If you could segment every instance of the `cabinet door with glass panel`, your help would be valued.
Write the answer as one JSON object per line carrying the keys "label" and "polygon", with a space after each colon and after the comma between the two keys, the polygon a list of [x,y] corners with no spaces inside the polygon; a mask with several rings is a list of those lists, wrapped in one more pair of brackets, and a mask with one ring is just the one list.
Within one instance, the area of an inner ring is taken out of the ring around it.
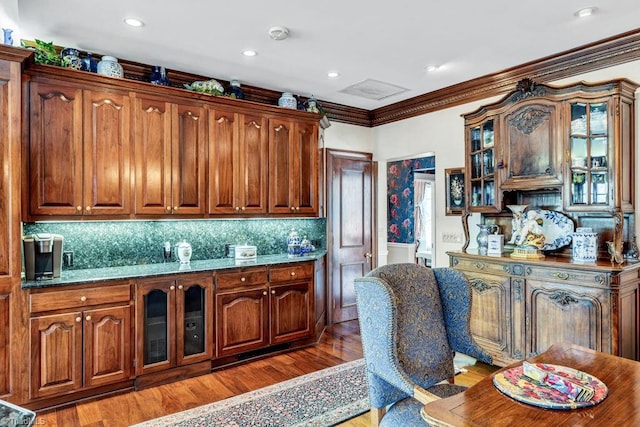
{"label": "cabinet door with glass panel", "polygon": [[583,101],[569,102],[568,107],[570,119],[568,149],[568,166],[570,170],[569,179],[565,188],[568,196],[564,198],[566,210],[608,210],[614,203],[612,191],[613,183],[612,171],[614,141],[613,128],[610,117],[611,103],[607,100]]}
{"label": "cabinet door with glass panel", "polygon": [[472,212],[495,212],[500,211],[500,204],[495,170],[496,152],[497,147],[495,143],[498,139],[497,120],[493,118],[488,118],[481,122],[470,123],[466,126],[467,156],[466,163],[467,201],[468,209]]}

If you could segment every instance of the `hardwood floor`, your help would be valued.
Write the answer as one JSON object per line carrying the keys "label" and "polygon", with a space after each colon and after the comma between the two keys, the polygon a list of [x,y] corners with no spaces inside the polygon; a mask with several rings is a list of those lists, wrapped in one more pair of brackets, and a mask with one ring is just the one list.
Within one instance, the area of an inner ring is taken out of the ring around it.
{"label": "hardwood floor", "polygon": [[[51,427],[115,427],[126,426],[217,401],[325,368],[361,358],[362,350],[357,320],[328,326],[318,344],[286,353],[272,356],[252,362],[215,371],[209,374],[172,383],[82,403],[38,414],[36,425]],[[457,376],[456,382],[465,385],[472,385],[496,368],[481,365],[469,368],[469,373]],[[341,426],[362,427],[371,425],[368,413],[341,424]]]}

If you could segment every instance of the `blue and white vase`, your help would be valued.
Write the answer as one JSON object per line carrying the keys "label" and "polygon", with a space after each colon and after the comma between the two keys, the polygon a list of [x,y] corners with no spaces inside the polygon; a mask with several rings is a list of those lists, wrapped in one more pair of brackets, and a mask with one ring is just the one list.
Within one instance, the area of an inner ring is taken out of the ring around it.
{"label": "blue and white vase", "polygon": [[298,103],[296,99],[292,94],[288,92],[284,92],[278,101],[278,106],[291,109],[297,109],[297,107]]}
{"label": "blue and white vase", "polygon": [[293,228],[287,237],[287,254],[289,258],[298,257],[302,255],[302,250],[301,246],[302,240],[298,233]]}
{"label": "blue and white vase", "polygon": [[124,74],[122,66],[120,65],[115,57],[109,56],[103,56],[97,67],[97,73],[104,76],[123,78]]}
{"label": "blue and white vase", "polygon": [[13,35],[12,37],[13,29],[3,28],[4,42],[5,45],[12,46],[14,41],[13,40]]}
{"label": "blue and white vase", "polygon": [[81,70],[82,66],[82,62],[81,62],[79,50],[74,48],[64,48],[61,52],[61,63],[63,67],[70,68],[78,70]]}
{"label": "blue and white vase", "polygon": [[152,71],[150,77],[150,83],[154,84],[159,85],[169,86],[169,82],[165,68],[161,66],[152,66]]}
{"label": "blue and white vase", "polygon": [[595,263],[597,259],[597,233],[593,232],[591,228],[584,227],[580,227],[573,233],[572,250],[572,261],[580,263]]}
{"label": "blue and white vase", "polygon": [[244,94],[240,84],[237,80],[231,80],[230,83],[230,94],[233,98],[238,99],[244,99]]}
{"label": "blue and white vase", "polygon": [[86,57],[81,60],[81,64],[82,64],[81,70],[89,72],[97,73],[97,69],[98,61],[97,61],[92,57],[92,53],[88,52]]}

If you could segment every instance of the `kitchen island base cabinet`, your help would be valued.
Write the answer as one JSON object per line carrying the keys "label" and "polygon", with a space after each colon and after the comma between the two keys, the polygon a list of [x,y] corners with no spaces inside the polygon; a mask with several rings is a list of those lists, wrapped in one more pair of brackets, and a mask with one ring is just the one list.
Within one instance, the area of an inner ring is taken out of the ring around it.
{"label": "kitchen island base cabinet", "polygon": [[554,343],[568,342],[634,360],[640,360],[640,350],[638,346],[640,264],[614,265],[608,261],[587,265],[571,263],[570,259],[549,256],[542,260],[514,260],[508,257],[491,257],[461,252],[449,252],[451,266],[463,272],[469,280],[472,289],[471,332],[478,343],[493,356],[495,365],[504,366],[544,352]]}
{"label": "kitchen island base cabinet", "polygon": [[[30,397],[34,399],[58,396],[63,394],[116,383],[131,379],[133,375],[132,362],[132,306],[130,302],[130,284],[112,285],[112,289],[102,287],[102,292],[94,293],[91,288],[68,291],[54,291],[31,294],[32,316],[30,320],[31,371]],[[40,310],[47,308],[52,309],[48,312]]]}

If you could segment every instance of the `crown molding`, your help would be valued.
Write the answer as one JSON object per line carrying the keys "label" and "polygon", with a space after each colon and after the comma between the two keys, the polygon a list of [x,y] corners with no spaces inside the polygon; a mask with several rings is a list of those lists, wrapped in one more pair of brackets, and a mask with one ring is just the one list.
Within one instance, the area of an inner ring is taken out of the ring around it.
{"label": "crown molding", "polygon": [[524,78],[529,78],[541,84],[640,59],[640,28],[615,36],[504,70],[467,81],[380,108],[371,111],[371,123],[372,127],[397,121],[510,92],[516,87],[517,82]]}

